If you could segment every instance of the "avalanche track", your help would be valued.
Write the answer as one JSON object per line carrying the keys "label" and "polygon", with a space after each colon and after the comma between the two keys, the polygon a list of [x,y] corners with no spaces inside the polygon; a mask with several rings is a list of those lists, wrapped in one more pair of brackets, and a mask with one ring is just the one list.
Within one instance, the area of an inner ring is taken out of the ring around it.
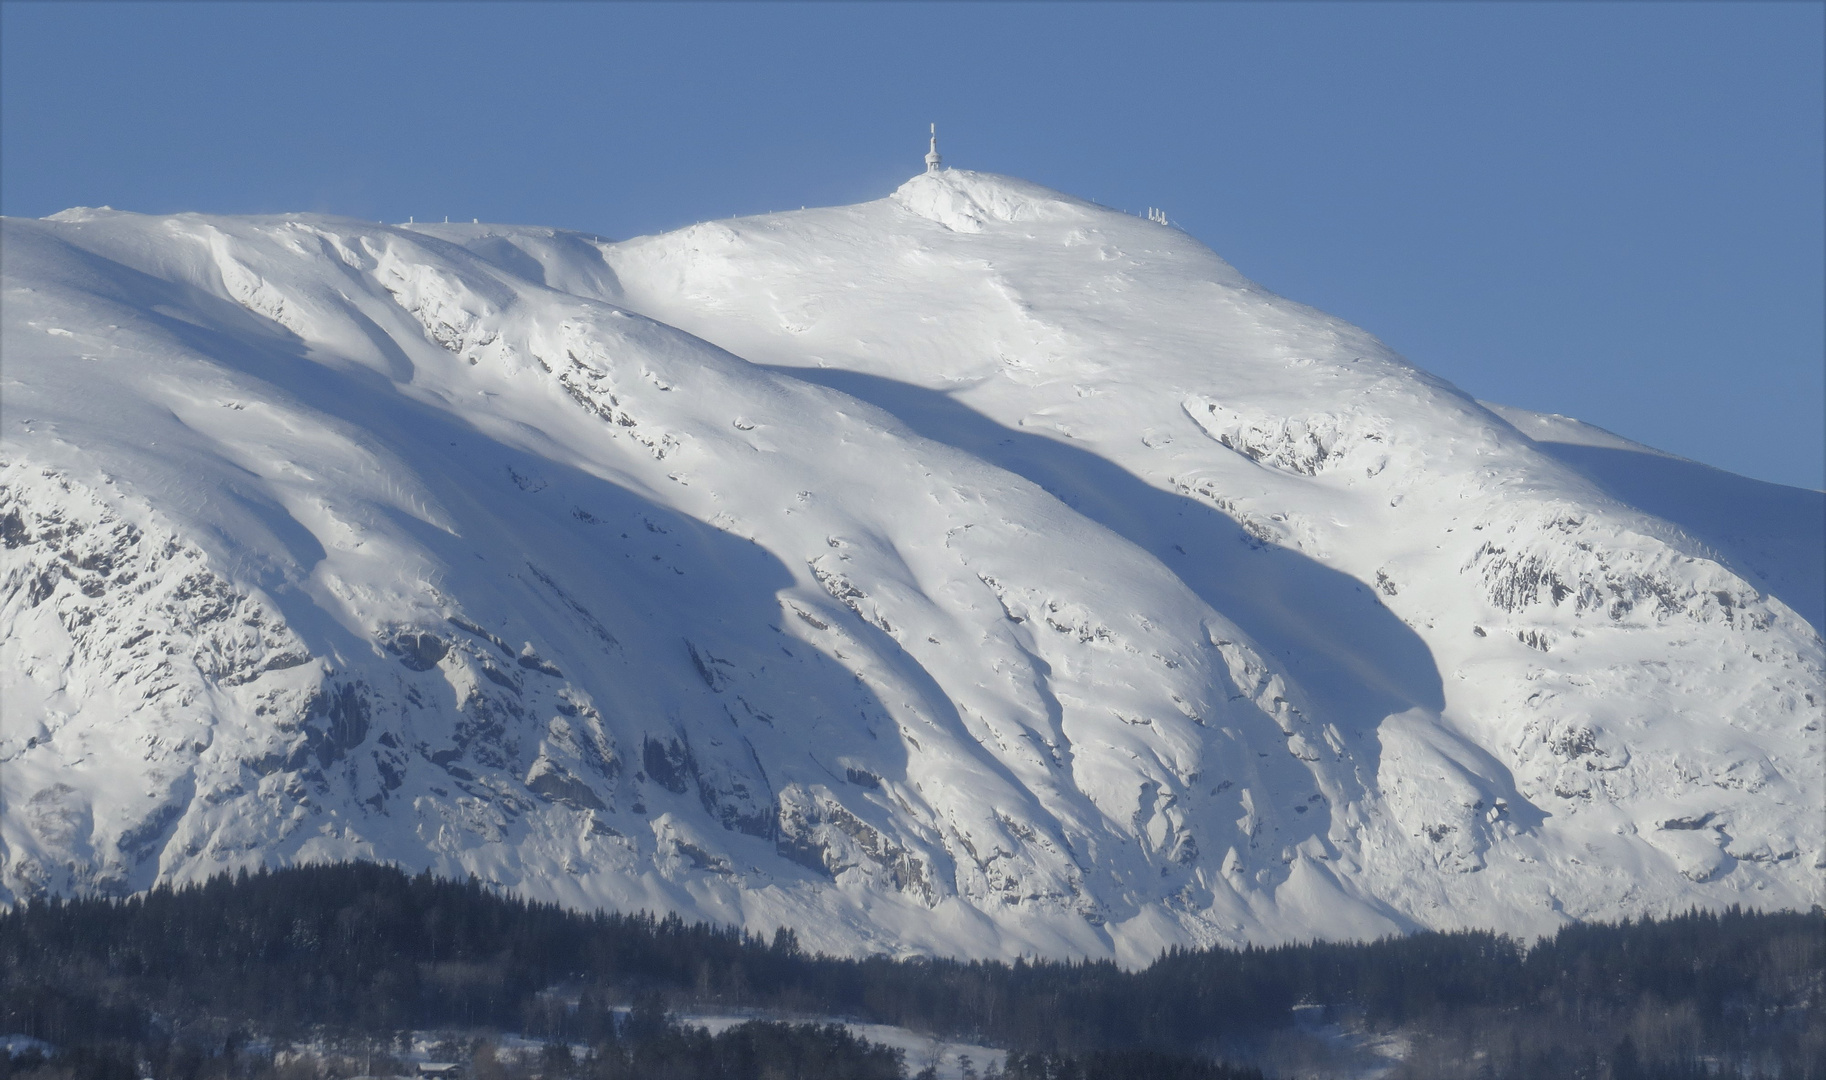
{"label": "avalanche track", "polygon": [[1701,906],[1802,907],[1823,901],[1823,495],[1734,477],[1563,418],[1481,403],[1405,362],[1365,332],[1255,286],[1186,234],[1009,178],[952,170],[917,178],[876,203],[723,221],[624,242],[540,227],[375,224],[322,216],[160,218],[88,208],[4,224],[4,368],[0,372],[0,901],[67,893],[120,894],[242,866],[359,858],[464,874],[567,906],[662,909],[768,931],[783,923],[825,951],[1149,958],[1165,946],[1371,936],[1429,926],[1543,932],[1565,921]]}

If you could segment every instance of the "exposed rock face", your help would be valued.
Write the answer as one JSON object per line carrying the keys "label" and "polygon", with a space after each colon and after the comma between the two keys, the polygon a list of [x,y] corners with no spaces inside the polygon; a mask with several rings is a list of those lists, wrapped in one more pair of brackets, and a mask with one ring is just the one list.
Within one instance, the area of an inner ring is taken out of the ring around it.
{"label": "exposed rock face", "polygon": [[1259,290],[1185,235],[1016,181],[943,171],[874,204],[720,223],[619,243],[549,230],[74,212],[5,225],[5,410],[0,448],[0,897],[134,890],[262,862],[368,857],[480,876],[539,898],[794,928],[816,949],[1149,957],[1163,945],[1367,935],[1427,925],[1546,930],[1560,921],[1704,905],[1801,906],[1822,901],[1822,496],[1714,474],[1567,420],[1482,405],[1404,363],[1363,332]]}

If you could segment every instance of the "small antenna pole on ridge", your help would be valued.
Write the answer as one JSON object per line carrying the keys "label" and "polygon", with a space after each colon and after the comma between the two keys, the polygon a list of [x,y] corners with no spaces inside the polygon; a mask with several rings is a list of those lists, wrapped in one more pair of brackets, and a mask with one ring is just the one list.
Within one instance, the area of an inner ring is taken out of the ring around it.
{"label": "small antenna pole on ridge", "polygon": [[931,126],[931,136],[929,150],[925,156],[926,174],[930,175],[935,174],[940,170],[941,158],[937,147],[936,134],[936,125],[934,122]]}

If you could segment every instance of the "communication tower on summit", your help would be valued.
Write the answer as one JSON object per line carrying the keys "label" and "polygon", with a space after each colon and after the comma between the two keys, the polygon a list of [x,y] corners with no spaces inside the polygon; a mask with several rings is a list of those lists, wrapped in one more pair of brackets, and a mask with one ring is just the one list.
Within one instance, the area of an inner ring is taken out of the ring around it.
{"label": "communication tower on summit", "polygon": [[938,173],[941,162],[941,158],[937,148],[936,135],[936,126],[934,122],[931,126],[931,135],[929,151],[925,156],[926,171],[928,175]]}

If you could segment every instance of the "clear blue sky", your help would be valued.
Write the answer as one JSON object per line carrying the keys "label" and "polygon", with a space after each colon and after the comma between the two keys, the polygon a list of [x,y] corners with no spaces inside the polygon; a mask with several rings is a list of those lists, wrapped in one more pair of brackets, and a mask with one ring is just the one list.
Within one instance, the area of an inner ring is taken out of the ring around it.
{"label": "clear blue sky", "polygon": [[948,165],[1017,175],[1137,213],[1153,204],[1266,287],[1360,323],[1422,366],[1487,399],[1580,417],[1632,438],[1765,480],[1826,487],[1823,237],[1826,7],[1816,3],[1038,5],[127,4],[6,2],[0,9],[0,211],[34,217],[79,204],[158,212],[324,211],[382,220],[443,217],[551,224],[628,237],[714,217],[879,197],[920,167],[926,123],[937,120]]}

